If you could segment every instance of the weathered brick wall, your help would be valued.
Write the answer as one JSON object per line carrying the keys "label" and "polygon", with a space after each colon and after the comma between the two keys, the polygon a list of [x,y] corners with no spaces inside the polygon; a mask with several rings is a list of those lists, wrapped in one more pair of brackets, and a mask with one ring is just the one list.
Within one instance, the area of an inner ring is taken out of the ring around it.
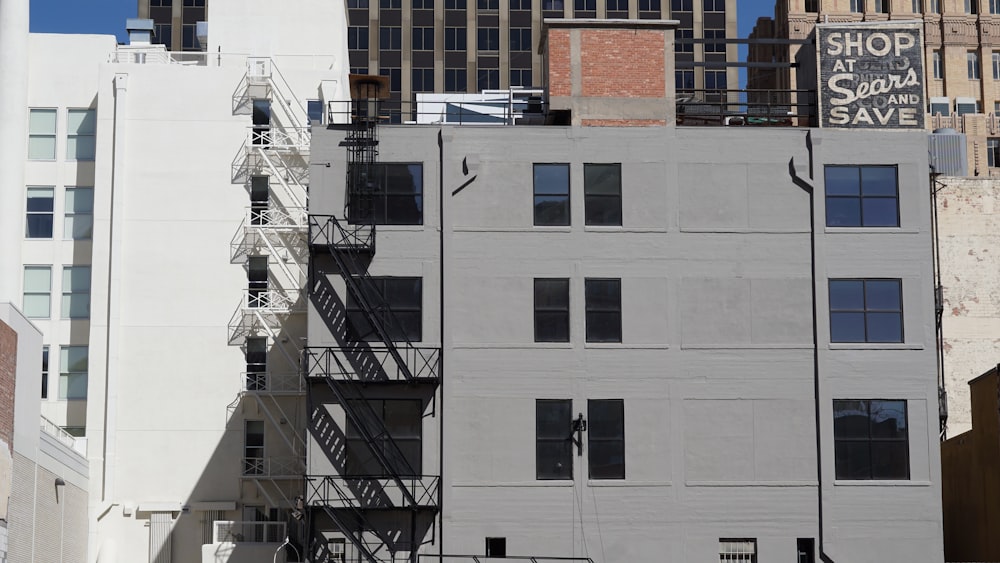
{"label": "weathered brick wall", "polygon": [[945,375],[949,401],[948,436],[954,436],[969,429],[972,423],[968,381],[990,370],[1000,362],[1000,180],[947,178],[945,186],[938,191],[938,212],[939,242],[944,302],[943,323]]}
{"label": "weathered brick wall", "polygon": [[580,54],[582,96],[592,97],[649,98],[661,98],[665,96],[665,39],[663,30],[593,29],[581,29]]}
{"label": "weathered brick wall", "polygon": [[570,96],[572,91],[571,62],[570,31],[565,29],[554,29],[548,31],[547,45],[549,92],[551,96]]}
{"label": "weathered brick wall", "polygon": [[17,333],[9,326],[0,320],[0,440],[6,442],[9,452],[13,453],[13,436],[15,384],[17,342]]}

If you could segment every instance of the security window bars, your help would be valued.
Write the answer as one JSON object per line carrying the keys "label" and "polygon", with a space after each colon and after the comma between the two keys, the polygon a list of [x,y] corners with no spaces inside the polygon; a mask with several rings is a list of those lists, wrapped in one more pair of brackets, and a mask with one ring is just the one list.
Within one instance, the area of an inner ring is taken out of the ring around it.
{"label": "security window bars", "polygon": [[570,226],[570,208],[569,201],[570,191],[569,164],[534,164],[533,169],[534,215],[534,226]]}
{"label": "security window bars", "polygon": [[92,238],[93,228],[93,188],[78,187],[76,188],[67,188],[65,194],[65,212],[63,237],[67,239],[82,240]]}
{"label": "security window bars", "polygon": [[54,198],[54,187],[27,187],[26,192],[26,210],[25,237],[32,239],[48,239],[53,237]]}
{"label": "security window bars", "polygon": [[60,351],[60,366],[59,399],[73,400],[72,399],[87,399],[87,384],[89,365],[89,355],[87,346],[61,346]]}
{"label": "security window bars", "polygon": [[55,109],[29,109],[29,118],[28,160],[54,160],[56,155],[56,118],[57,114]]}
{"label": "security window bars", "polygon": [[586,342],[622,342],[622,337],[621,279],[601,279],[585,278]]}
{"label": "security window bars", "polygon": [[[350,207],[352,221],[358,223],[371,223],[379,225],[423,225],[423,163],[377,163],[369,168],[360,170],[356,176],[350,176],[356,181],[356,185],[351,186]],[[348,173],[353,174],[353,170]]]}
{"label": "security window bars", "polygon": [[82,319],[89,318],[90,312],[91,268],[87,266],[63,266],[61,316],[65,319]]}
{"label": "security window bars", "polygon": [[510,31],[510,51],[531,51],[532,47],[531,34],[531,28],[512,28]]}
{"label": "security window bars", "polygon": [[[374,312],[378,322],[389,331],[389,336],[395,341],[407,340],[411,342],[419,342],[422,338],[422,277],[379,277],[370,279],[372,285],[366,298],[371,305],[377,308]],[[347,303],[348,335],[352,340],[377,341],[379,337],[358,304],[353,298],[349,298]],[[385,307],[378,308],[379,304]]]}
{"label": "security window bars", "polygon": [[24,271],[23,296],[22,309],[27,318],[51,318],[51,266],[25,266]]}
{"label": "security window bars", "polygon": [[434,49],[434,27],[414,27],[412,30],[412,49],[418,51],[426,50],[430,51]]}
{"label": "security window bars", "polygon": [[589,478],[597,480],[610,479],[625,479],[625,452],[624,403],[622,399],[606,399],[604,400],[588,400],[588,428],[587,432],[588,442],[588,454]]}
{"label": "security window bars", "polygon": [[96,111],[88,109],[69,109],[68,114],[67,126],[68,130],[67,145],[67,160],[94,160],[96,147]]}
{"label": "security window bars", "polygon": [[622,197],[621,164],[584,164],[585,224],[589,226],[622,226]]}
{"label": "security window bars", "polygon": [[834,400],[833,410],[834,415],[835,467],[836,479],[849,480],[906,480],[910,479],[908,451],[907,406],[904,400]]}
{"label": "security window bars", "polygon": [[825,171],[826,203],[827,227],[899,227],[899,201],[897,170],[896,166],[826,166]]}
{"label": "security window bars", "polygon": [[534,342],[570,342],[569,280],[564,278],[540,278],[534,280]]}
{"label": "security window bars", "polygon": [[978,53],[974,51],[967,51],[967,69],[968,79],[973,80],[979,80],[980,78],[979,60]]}
{"label": "security window bars", "polygon": [[[359,416],[368,434],[375,437],[374,443],[369,444],[360,428],[349,419],[346,434],[346,474],[350,476],[383,477],[390,472],[409,477],[422,475],[422,404],[420,400],[385,400],[369,399],[366,406],[354,400],[348,408],[365,415]],[[370,450],[374,447],[378,449],[389,462],[390,468],[384,468]],[[398,450],[402,458],[394,453]],[[370,419],[373,412],[376,419]]]}
{"label": "security window bars", "polygon": [[744,563],[757,563],[756,544],[756,539],[748,538],[723,538],[719,540],[719,563],[731,563],[735,562]]}
{"label": "security window bars", "polygon": [[467,47],[467,29],[463,27],[447,27],[444,29],[445,51],[464,51]]}
{"label": "security window bars", "polygon": [[536,480],[562,480],[572,479],[572,467],[573,457],[571,436],[572,404],[571,400],[537,399],[536,404]]}
{"label": "security window bars", "polygon": [[876,343],[903,342],[903,322],[901,284],[900,279],[830,279],[829,284],[831,342],[867,342]]}

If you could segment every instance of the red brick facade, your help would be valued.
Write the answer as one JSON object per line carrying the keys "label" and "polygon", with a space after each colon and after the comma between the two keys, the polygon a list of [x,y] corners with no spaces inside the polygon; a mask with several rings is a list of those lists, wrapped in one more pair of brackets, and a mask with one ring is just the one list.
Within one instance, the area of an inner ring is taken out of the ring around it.
{"label": "red brick facade", "polygon": [[553,29],[548,32],[547,45],[549,92],[551,96],[570,96],[572,90],[571,63],[570,30],[566,29]]}
{"label": "red brick facade", "polygon": [[16,361],[17,349],[17,333],[4,322],[0,321],[0,439],[5,440],[12,454],[13,441]]}
{"label": "red brick facade", "polygon": [[582,88],[582,95],[588,97],[647,98],[663,98],[665,94],[665,78],[666,44],[663,30],[637,29],[585,29],[580,29],[580,57]]}

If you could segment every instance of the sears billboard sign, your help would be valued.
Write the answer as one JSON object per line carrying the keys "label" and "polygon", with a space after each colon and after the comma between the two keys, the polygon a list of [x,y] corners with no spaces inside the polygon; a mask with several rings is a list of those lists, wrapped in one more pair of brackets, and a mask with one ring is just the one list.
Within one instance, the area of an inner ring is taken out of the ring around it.
{"label": "sears billboard sign", "polygon": [[899,128],[924,129],[925,111],[925,89],[923,55],[922,26],[919,22],[911,23],[886,22],[875,24],[818,25],[816,29],[819,84],[820,126],[825,127],[864,128]]}

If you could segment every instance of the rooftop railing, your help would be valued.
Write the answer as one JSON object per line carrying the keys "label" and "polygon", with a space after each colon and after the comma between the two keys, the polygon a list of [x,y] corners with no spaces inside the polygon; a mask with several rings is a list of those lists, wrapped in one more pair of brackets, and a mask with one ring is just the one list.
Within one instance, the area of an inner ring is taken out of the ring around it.
{"label": "rooftop railing", "polygon": [[804,127],[813,126],[817,113],[817,98],[815,90],[748,90],[726,89],[682,89],[677,91],[676,116],[678,126],[795,126]]}
{"label": "rooftop railing", "polygon": [[214,521],[213,526],[213,543],[281,543],[286,536],[286,522],[232,521]]}

